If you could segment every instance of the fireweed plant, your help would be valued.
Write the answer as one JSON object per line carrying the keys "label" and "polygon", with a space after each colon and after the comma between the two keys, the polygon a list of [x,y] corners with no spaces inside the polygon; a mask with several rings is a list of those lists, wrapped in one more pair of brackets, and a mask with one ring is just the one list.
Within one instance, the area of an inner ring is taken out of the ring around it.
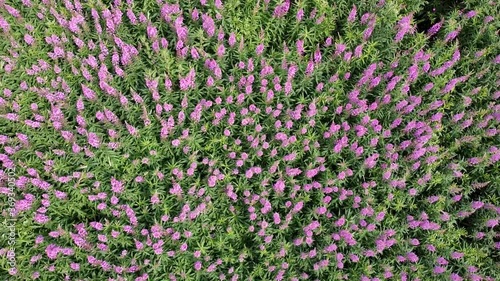
{"label": "fireweed plant", "polygon": [[40,0],[1,0],[0,5],[0,202],[2,209],[1,280],[243,280],[454,280],[496,280],[499,276],[500,103],[499,6],[492,1],[474,0],[448,6],[446,13],[433,12],[432,5],[446,5],[439,1],[305,1],[233,0],[223,1]]}

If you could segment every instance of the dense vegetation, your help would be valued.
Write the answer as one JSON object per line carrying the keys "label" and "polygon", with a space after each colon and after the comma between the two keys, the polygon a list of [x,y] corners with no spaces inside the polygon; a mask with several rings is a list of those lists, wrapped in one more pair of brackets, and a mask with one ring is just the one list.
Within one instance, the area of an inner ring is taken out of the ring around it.
{"label": "dense vegetation", "polygon": [[245,280],[495,280],[499,278],[500,156],[500,72],[499,5],[493,1],[407,1],[247,0],[243,1],[101,0],[1,0],[0,5],[0,201],[3,220],[0,244],[0,275],[11,280]]}

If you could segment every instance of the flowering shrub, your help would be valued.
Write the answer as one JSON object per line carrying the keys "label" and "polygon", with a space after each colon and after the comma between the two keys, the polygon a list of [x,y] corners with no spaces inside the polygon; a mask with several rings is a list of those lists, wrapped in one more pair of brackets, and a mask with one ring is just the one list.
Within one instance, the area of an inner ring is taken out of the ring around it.
{"label": "flowering shrub", "polygon": [[0,146],[0,204],[5,222],[0,247],[2,275],[14,280],[376,280],[495,280],[499,275],[500,105],[498,3],[475,0],[453,6],[436,0],[440,12],[420,1],[289,1],[252,0],[178,1],[24,0],[0,2]]}

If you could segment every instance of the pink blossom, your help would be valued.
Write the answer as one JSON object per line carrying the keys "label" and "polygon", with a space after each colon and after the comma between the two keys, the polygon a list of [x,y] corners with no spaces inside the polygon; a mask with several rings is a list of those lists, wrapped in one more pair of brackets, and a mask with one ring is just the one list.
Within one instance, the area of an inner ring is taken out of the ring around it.
{"label": "pink blossom", "polygon": [[194,265],[195,270],[197,271],[201,270],[202,266],[202,263],[200,261],[196,261]]}
{"label": "pink blossom", "polygon": [[87,99],[92,101],[96,99],[96,95],[95,92],[83,84],[81,84],[82,89],[84,97]]}
{"label": "pink blossom", "polygon": [[116,193],[122,193],[124,190],[123,182],[119,181],[114,177],[112,177],[111,180],[111,190]]}
{"label": "pink blossom", "polygon": [[279,179],[274,185],[273,187],[276,192],[279,193],[283,193],[285,188],[285,182],[281,179]]}
{"label": "pink blossom", "polygon": [[431,36],[435,35],[441,28],[444,21],[445,20],[441,20],[441,21],[437,23],[432,26],[431,27],[427,32],[428,35]]}

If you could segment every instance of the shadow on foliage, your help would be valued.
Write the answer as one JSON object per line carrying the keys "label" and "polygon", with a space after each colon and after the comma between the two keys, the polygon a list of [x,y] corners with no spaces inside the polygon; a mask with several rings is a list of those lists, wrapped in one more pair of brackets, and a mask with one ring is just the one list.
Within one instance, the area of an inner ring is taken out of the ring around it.
{"label": "shadow on foliage", "polygon": [[415,18],[417,23],[417,32],[426,32],[431,26],[440,21],[441,18],[446,18],[449,13],[455,10],[463,9],[465,6],[465,2],[458,0],[433,0],[428,2],[420,12],[416,14]]}

